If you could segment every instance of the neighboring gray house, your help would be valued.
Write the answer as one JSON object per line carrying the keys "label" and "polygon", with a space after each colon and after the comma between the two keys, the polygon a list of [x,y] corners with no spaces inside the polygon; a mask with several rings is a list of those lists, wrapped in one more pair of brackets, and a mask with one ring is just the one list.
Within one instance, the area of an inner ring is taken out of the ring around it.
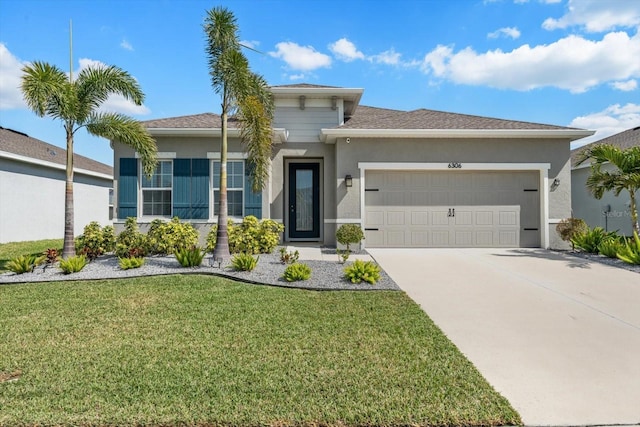
{"label": "neighboring gray house", "polygon": [[[640,145],[640,126],[639,126],[592,143],[588,145],[572,150],[571,154],[572,164],[572,205],[574,217],[584,219],[590,227],[599,226],[609,231],[617,231],[621,234],[628,236],[632,235],[632,226],[629,207],[630,203],[629,193],[623,190],[617,198],[612,192],[606,192],[601,200],[595,199],[586,188],[586,181],[591,172],[590,161],[585,162],[581,165],[576,165],[579,153],[590,146],[601,144],[610,144],[624,149]],[[612,169],[610,164],[603,165],[603,170]],[[636,192],[636,200],[640,199],[640,192]]]}
{"label": "neighboring gray house", "polygon": [[[31,137],[23,133],[0,127],[0,243],[46,239],[63,238],[64,230],[65,171],[66,150]],[[74,189],[75,231],[76,235],[81,234],[85,225],[92,221],[97,221],[103,225],[110,224],[109,211],[109,194],[113,185],[113,168],[109,166],[82,156],[74,154]]]}
{"label": "neighboring gray house", "polygon": [[[231,120],[228,169],[229,213],[236,219],[249,214],[284,222],[284,241],[308,241],[334,245],[336,228],[345,223],[359,224],[365,231],[365,247],[554,247],[562,245],[555,232],[556,222],[571,215],[570,142],[593,133],[579,129],[426,110],[400,111],[359,105],[363,89],[300,84],[271,87],[275,102],[274,139],[270,182],[260,194],[251,193],[245,159],[236,124]],[[205,229],[216,221],[219,160],[220,116],[207,113],[196,115],[147,121],[145,125],[157,141],[160,161],[157,172],[151,180],[143,179],[137,153],[114,140],[114,152],[117,228],[131,215],[144,224],[155,218],[177,216]]]}

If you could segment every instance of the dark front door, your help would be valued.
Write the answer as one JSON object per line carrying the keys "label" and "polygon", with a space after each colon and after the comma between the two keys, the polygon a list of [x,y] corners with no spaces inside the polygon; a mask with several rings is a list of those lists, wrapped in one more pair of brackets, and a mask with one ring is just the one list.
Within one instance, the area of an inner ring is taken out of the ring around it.
{"label": "dark front door", "polygon": [[298,239],[318,239],[320,236],[320,202],[319,179],[319,163],[289,163],[289,205],[288,234],[289,238]]}

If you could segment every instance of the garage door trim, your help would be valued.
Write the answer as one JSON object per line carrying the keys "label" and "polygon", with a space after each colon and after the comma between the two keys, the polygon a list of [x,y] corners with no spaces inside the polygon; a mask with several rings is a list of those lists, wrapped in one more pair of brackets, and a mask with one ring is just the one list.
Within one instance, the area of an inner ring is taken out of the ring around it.
{"label": "garage door trim", "polygon": [[[540,240],[542,248],[549,248],[549,193],[548,172],[551,166],[550,163],[467,163],[461,162],[439,163],[422,163],[368,162],[359,162],[358,167],[360,171],[360,220],[361,224],[365,225],[365,177],[366,171],[376,170],[393,171],[447,171],[451,172],[462,171],[539,171],[540,184]],[[363,240],[361,244],[364,249],[367,242]]]}

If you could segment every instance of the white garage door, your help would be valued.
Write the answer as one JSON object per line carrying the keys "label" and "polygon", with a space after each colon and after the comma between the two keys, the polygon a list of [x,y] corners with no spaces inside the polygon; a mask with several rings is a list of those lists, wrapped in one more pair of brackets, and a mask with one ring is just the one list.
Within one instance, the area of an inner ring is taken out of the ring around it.
{"label": "white garage door", "polygon": [[440,171],[367,171],[365,175],[365,242],[368,247],[540,247],[540,205],[538,172]]}

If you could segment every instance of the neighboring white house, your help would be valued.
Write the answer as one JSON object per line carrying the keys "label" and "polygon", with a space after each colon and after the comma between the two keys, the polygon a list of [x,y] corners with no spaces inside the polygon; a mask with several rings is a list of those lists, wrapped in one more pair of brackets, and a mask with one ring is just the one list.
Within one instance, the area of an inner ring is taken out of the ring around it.
{"label": "neighboring white house", "polygon": [[[23,133],[0,127],[0,243],[46,239],[63,238],[64,230],[65,171],[66,150],[31,137]],[[81,234],[85,225],[92,221],[97,221],[102,225],[111,224],[110,213],[110,192],[113,186],[113,168],[107,165],[79,155],[74,154],[74,185],[75,235]]]}
{"label": "neighboring white house", "polygon": [[[617,231],[621,234],[628,236],[632,235],[632,226],[629,207],[630,203],[629,193],[624,189],[617,198],[613,192],[606,192],[600,200],[596,199],[586,188],[586,181],[591,171],[589,160],[577,166],[578,157],[581,152],[591,146],[602,144],[610,144],[622,149],[640,145],[640,126],[625,131],[597,141],[585,146],[572,150],[571,154],[572,162],[572,202],[573,216],[585,220],[590,227],[600,226],[608,231]],[[610,164],[603,165],[603,170],[613,169]],[[636,192],[636,201],[640,197],[640,192]]]}
{"label": "neighboring white house", "polygon": [[[249,169],[236,120],[230,120],[227,173],[229,215],[236,220],[248,214],[284,222],[284,241],[309,241],[334,246],[336,229],[342,224],[355,223],[364,229],[366,247],[556,247],[564,246],[554,230],[558,221],[571,215],[570,142],[594,133],[581,129],[428,110],[401,111],[360,105],[363,89],[298,84],[272,87],[275,109],[271,173],[267,188],[255,195],[251,190]],[[219,114],[206,113],[195,115],[152,120],[143,122],[157,143],[160,162],[151,180],[142,176],[138,153],[114,140],[114,184],[116,207],[114,226],[121,229],[127,217],[134,217],[143,227],[154,219],[177,216],[192,223],[203,233],[217,220],[221,122]]]}

